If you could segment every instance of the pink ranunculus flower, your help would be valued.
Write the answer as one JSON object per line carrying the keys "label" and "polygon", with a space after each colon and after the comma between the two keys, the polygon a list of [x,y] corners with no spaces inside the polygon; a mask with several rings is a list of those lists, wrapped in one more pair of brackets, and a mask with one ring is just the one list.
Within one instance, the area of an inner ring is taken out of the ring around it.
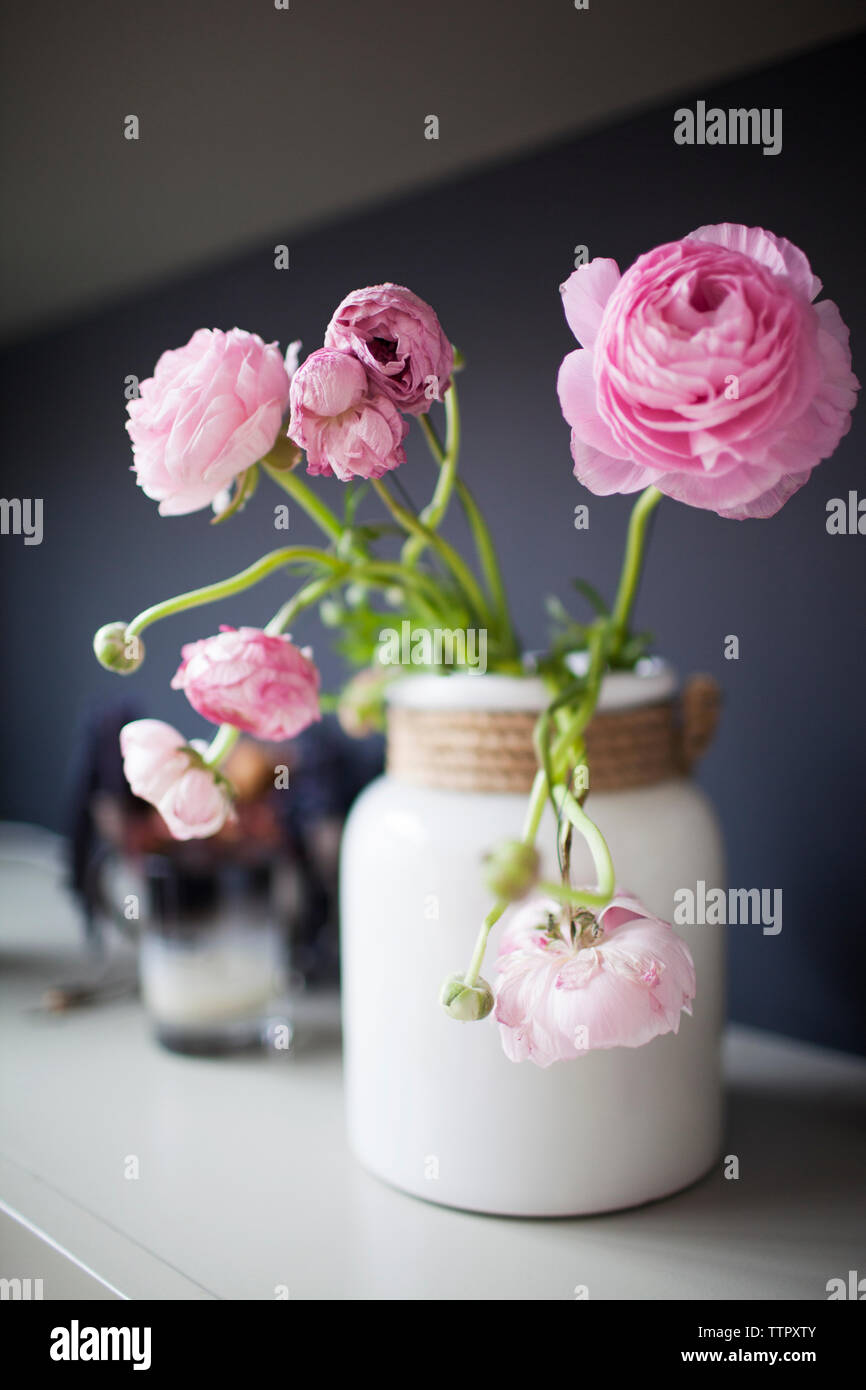
{"label": "pink ranunculus flower", "polygon": [[234,814],[226,781],[201,763],[200,749],[187,743],[179,732],[163,721],[144,718],[125,725],[119,735],[125,775],[133,793],[155,806],[173,837],[182,840],[208,837],[218,832]]}
{"label": "pink ranunculus flower", "polygon": [[160,515],[183,515],[208,506],[236,477],[270,451],[279,434],[288,399],[293,347],[284,361],[276,343],[265,344],[259,336],[236,328],[229,331],[199,329],[184,347],[161,354],[152,377],[140,383],[140,397],[127,403],[127,429],[132,440],[136,478],[146,495],[158,501]]}
{"label": "pink ranunculus flower", "polygon": [[182,689],[196,711],[216,723],[229,723],[267,742],[292,738],[319,718],[319,673],[308,652],[300,649],[285,635],[273,635],[252,627],[234,628],[223,626],[218,635],[183,646],[183,660],[171,683],[173,689]]}
{"label": "pink ranunculus flower", "polygon": [[414,415],[426,413],[434,400],[439,400],[450,386],[454,360],[453,348],[443,332],[433,308],[405,287],[387,283],[357,290],[348,295],[337,308],[326,331],[325,346],[350,351],[363,363],[372,381],[401,411]]}
{"label": "pink ranunculus flower", "polygon": [[772,516],[807,480],[813,467],[831,454],[848,429],[859,383],[852,373],[847,330],[833,301],[813,303],[821,289],[802,250],[759,228],[724,224],[701,227],[684,239],[665,244],[640,257],[622,277],[614,260],[596,259],[576,270],[561,287],[566,317],[583,348],[566,356],[559,371],[558,390],[563,413],[571,428],[575,476],[594,493],[633,492],[652,484],[674,499],[736,519]]}
{"label": "pink ranunculus flower", "polygon": [[409,427],[390,399],[371,383],[361,362],[348,352],[325,348],[312,353],[293,376],[290,395],[291,417],[288,435],[307,455],[309,474],[337,475],[342,482],[355,478],[379,478],[405,461],[405,452],[401,444]]}
{"label": "pink ranunculus flower", "polygon": [[503,1049],[511,1061],[531,1060],[540,1067],[582,1056],[589,1050],[641,1046],[660,1034],[678,1031],[681,1012],[690,1013],[696,985],[691,953],[670,925],[651,915],[636,899],[620,895],[594,916],[586,915],[587,924],[572,942],[566,922],[560,933],[549,928],[549,914],[559,920],[559,904],[538,897],[508,909],[497,963],[496,1012]]}
{"label": "pink ranunculus flower", "polygon": [[190,761],[184,750],[188,743],[179,732],[167,723],[153,719],[140,719],[125,725],[120,734],[120,742],[124,765],[124,773],[131,789],[135,795],[156,805],[170,787],[189,767]]}
{"label": "pink ranunculus flower", "polygon": [[192,766],[172,785],[157,807],[173,838],[180,840],[207,838],[217,833],[234,814],[229,794],[225,784],[206,768]]}

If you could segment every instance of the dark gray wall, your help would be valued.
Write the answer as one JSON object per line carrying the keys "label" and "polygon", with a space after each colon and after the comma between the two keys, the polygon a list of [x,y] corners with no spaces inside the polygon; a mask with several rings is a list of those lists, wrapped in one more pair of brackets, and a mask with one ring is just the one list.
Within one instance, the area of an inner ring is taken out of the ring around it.
{"label": "dark gray wall", "polygon": [[[567,597],[572,574],[587,575],[608,592],[614,584],[629,503],[590,498],[575,483],[554,388],[558,362],[572,344],[557,296],[578,244],[627,264],[642,250],[710,221],[761,223],[802,245],[851,326],[857,367],[865,337],[860,167],[863,42],[858,39],[695,97],[718,104],[784,108],[784,150],[773,159],[752,148],[683,148],[673,145],[673,105],[544,153],[304,237],[291,246],[292,270],[275,272],[271,247],[7,352],[3,357],[5,495],[45,498],[45,543],[27,549],[17,537],[2,537],[4,688],[0,814],[61,827],[77,728],[89,703],[127,695],[194,734],[204,729],[168,685],[181,641],[212,631],[216,622],[263,621],[281,601],[278,579],[220,609],[163,624],[148,635],[148,661],[139,675],[125,684],[101,671],[89,653],[95,627],[179,590],[231,573],[274,544],[265,484],[249,512],[222,528],[209,528],[206,515],[164,520],[134,485],[124,427],[123,377],[148,375],[160,350],[182,343],[198,325],[240,325],[285,343],[296,336],[312,351],[337,300],[354,286],[390,279],[407,284],[433,303],[470,364],[461,381],[465,426],[464,466],[502,543],[516,615],[528,645],[544,641],[542,598],[549,591]],[[724,724],[701,775],[725,819],[733,884],[783,888],[785,927],[778,938],[746,926],[732,929],[732,1011],[736,1018],[836,1045],[864,1048],[862,985],[866,963],[862,904],[863,746],[862,579],[866,537],[826,535],[825,503],[862,485],[862,418],[830,463],[770,522],[734,523],[665,502],[660,511],[638,617],[681,671],[706,670],[720,678],[728,698]],[[414,497],[422,498],[430,477],[424,449],[416,440],[402,476]],[[312,618],[298,632],[314,644],[329,681],[339,670]],[[573,531],[573,506],[590,501],[590,531]],[[739,634],[740,661],[723,661],[723,638]],[[294,539],[312,538],[312,529],[298,516]],[[57,255],[63,256],[62,209],[58,209]]]}

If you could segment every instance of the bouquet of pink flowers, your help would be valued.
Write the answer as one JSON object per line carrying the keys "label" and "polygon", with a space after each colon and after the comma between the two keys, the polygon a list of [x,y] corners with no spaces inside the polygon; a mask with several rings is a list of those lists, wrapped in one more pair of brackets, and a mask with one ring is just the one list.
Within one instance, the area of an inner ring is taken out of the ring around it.
{"label": "bouquet of pink flowers", "polygon": [[[595,1047],[638,1046],[678,1027],[696,992],[692,959],[676,932],[618,889],[608,846],[584,807],[588,785],[585,736],[606,670],[632,668],[646,651],[646,637],[631,631],[631,615],[645,554],[648,520],[663,496],[734,519],[772,517],[848,431],[858,383],[852,373],[847,330],[798,247],[763,230],[722,223],[653,249],[622,274],[613,260],[595,259],[575,271],[562,287],[565,315],[580,345],[563,360],[557,385],[578,480],[595,494],[636,493],[616,599],[609,606],[587,585],[596,613],[587,624],[568,619],[539,668],[550,686],[550,704],[536,725],[537,770],[522,838],[493,848],[485,866],[492,902],[467,969],[444,982],[440,1002],[458,1020],[482,1019],[494,1009],[506,1054],[545,1065]],[[359,669],[335,704],[343,726],[358,735],[380,724],[385,687],[396,671],[381,659],[382,617],[399,620],[412,645],[412,665],[448,671],[431,633],[482,631],[489,670],[518,674],[524,669],[493,539],[459,466],[460,427],[455,374],[464,366],[431,307],[406,288],[388,284],[354,291],[337,307],[319,347],[299,366],[297,342],[284,354],[252,333],[200,329],[181,349],[165,352],[127,409],[137,482],[165,516],[212,508],[219,524],[248,504],[263,473],[308,514],[323,534],[322,544],[272,550],[239,574],[146,608],[130,622],[109,622],[93,639],[99,662],[120,674],[135,672],[144,658],[143,631],[157,620],[243,592],[277,571],[295,576],[298,585],[264,628],[225,629],[184,646],[173,684],[218,731],[207,746],[154,719],[133,722],[120,735],[126,775],[133,792],[154,804],[177,839],[211,836],[232,816],[232,790],[219,768],[242,730],[264,741],[292,738],[321,716],[320,680],[309,648],[296,646],[288,632],[312,606],[341,636],[342,650]],[[429,502],[416,512],[396,478],[412,419],[429,445],[435,468]],[[555,807],[563,870],[561,882],[540,882],[536,838],[547,801]],[[477,555],[474,565],[442,537],[440,528],[453,499],[466,513]],[[571,883],[568,851],[575,831],[587,841],[596,869],[594,884]],[[489,932],[505,917],[494,988],[480,976]],[[339,481],[342,509],[327,504],[298,474],[305,457],[307,473]],[[444,408],[444,430],[430,421],[434,403]],[[362,511],[369,495],[382,505],[375,518]],[[583,650],[582,674],[574,675],[576,650]]]}

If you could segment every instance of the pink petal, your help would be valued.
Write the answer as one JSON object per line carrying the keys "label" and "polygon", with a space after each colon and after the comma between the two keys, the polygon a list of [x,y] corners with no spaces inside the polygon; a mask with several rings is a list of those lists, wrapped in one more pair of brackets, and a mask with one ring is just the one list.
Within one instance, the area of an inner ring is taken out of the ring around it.
{"label": "pink petal", "polygon": [[740,224],[723,223],[702,226],[688,235],[687,239],[717,244],[750,257],[764,265],[774,274],[787,276],[801,293],[811,302],[822,289],[822,282],[814,276],[805,253],[789,241],[761,228],[744,226]]}
{"label": "pink petal", "polygon": [[618,266],[614,260],[605,258],[595,258],[587,264],[578,267],[560,287],[566,319],[574,335],[585,348],[591,348],[595,342],[606,303],[621,278]]}

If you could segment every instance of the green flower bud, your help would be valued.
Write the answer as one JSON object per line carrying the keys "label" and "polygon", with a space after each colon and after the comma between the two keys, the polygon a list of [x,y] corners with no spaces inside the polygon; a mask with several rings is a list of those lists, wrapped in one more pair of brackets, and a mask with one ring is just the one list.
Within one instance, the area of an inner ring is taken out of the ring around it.
{"label": "green flower bud", "polygon": [[360,584],[354,583],[346,587],[345,594],[345,600],[349,607],[354,608],[360,607],[365,601],[367,594],[367,587]]}
{"label": "green flower bud", "polygon": [[144,660],[145,650],[142,639],[137,636],[127,636],[127,624],[121,621],[106,624],[97,631],[93,640],[93,649],[98,660],[104,668],[123,675],[131,674],[139,668]]}
{"label": "green flower bud", "polygon": [[325,598],[319,606],[319,615],[324,627],[335,628],[343,622],[345,610],[342,604],[335,600]]}
{"label": "green flower bud", "polygon": [[539,873],[539,855],[533,846],[517,840],[509,840],[503,842],[485,857],[484,882],[490,894],[501,901],[511,902],[523,898],[536,881]]}
{"label": "green flower bud", "polygon": [[480,976],[474,985],[465,985],[463,974],[454,974],[445,981],[440,992],[440,1002],[450,1017],[462,1021],[477,1021],[483,1019],[492,1011],[495,1001],[491,986]]}

